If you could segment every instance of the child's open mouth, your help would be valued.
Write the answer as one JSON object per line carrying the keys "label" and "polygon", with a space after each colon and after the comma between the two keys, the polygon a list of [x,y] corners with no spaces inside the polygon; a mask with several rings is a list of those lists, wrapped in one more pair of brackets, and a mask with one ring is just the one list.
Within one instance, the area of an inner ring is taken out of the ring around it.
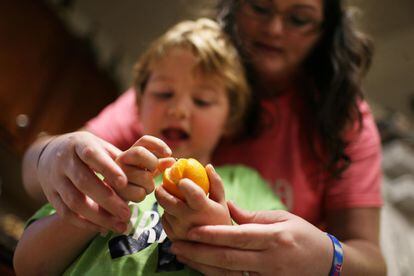
{"label": "child's open mouth", "polygon": [[170,146],[174,146],[186,141],[189,140],[190,136],[186,131],[180,128],[174,128],[167,128],[161,131],[162,137],[163,135],[163,140]]}

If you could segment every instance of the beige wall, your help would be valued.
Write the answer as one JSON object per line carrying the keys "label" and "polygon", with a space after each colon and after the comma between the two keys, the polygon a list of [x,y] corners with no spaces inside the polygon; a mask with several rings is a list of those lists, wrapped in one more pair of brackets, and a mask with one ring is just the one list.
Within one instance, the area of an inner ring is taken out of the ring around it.
{"label": "beige wall", "polygon": [[[376,53],[371,70],[365,82],[366,93],[369,100],[374,101],[383,106],[395,109],[412,116],[414,113],[409,110],[409,96],[414,94],[414,0],[349,0],[350,4],[360,7],[362,13],[359,18],[359,24],[362,28],[373,36],[376,44]],[[103,48],[110,46],[113,54],[117,57],[120,67],[118,73],[123,81],[125,87],[128,86],[131,66],[140,53],[152,39],[160,34],[167,28],[177,21],[190,15],[201,6],[210,0],[124,0],[120,2],[93,0],[75,1],[74,11],[84,15],[86,20],[97,30],[105,36],[101,44]]]}
{"label": "beige wall", "polygon": [[375,44],[375,53],[373,64],[365,82],[365,89],[369,100],[373,101],[385,107],[400,111],[414,119],[414,113],[410,108],[409,102],[411,98],[414,98],[414,0],[398,0],[394,1],[384,0],[351,0],[350,3],[359,7],[362,12],[359,18],[359,25],[373,37]]}

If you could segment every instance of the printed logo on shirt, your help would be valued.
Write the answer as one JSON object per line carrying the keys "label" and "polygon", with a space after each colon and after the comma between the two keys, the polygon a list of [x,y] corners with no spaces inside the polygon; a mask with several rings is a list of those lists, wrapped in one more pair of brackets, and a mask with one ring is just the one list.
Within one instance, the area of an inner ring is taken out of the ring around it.
{"label": "printed logo on shirt", "polygon": [[136,253],[146,248],[154,243],[158,243],[158,263],[157,270],[158,272],[165,271],[174,271],[183,269],[184,265],[180,263],[176,260],[176,256],[170,253],[169,249],[171,245],[171,241],[167,237],[161,223],[160,215],[158,212],[158,205],[155,201],[151,211],[144,211],[143,215],[136,228],[131,227],[138,221],[139,210],[138,206],[134,205],[133,208],[129,226],[127,231],[128,235],[121,235],[113,238],[109,241],[108,245],[111,257],[114,259]]}
{"label": "printed logo on shirt", "polygon": [[288,181],[287,181],[283,179],[277,179],[272,187],[273,190],[287,208],[287,209],[292,211],[294,198],[293,197],[293,191],[291,186]]}

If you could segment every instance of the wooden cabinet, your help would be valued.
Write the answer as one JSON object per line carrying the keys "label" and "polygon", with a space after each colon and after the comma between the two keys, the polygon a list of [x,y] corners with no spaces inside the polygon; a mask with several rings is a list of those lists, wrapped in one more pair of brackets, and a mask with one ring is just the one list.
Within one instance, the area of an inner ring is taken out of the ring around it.
{"label": "wooden cabinet", "polygon": [[31,142],[35,139],[40,132],[46,132],[55,134],[74,130],[82,126],[86,120],[94,116],[106,105],[117,97],[118,88],[114,81],[110,78],[97,67],[91,50],[86,43],[76,38],[67,31],[64,25],[50,8],[43,1],[23,0],[1,0],[0,5],[0,139],[20,156]]}
{"label": "wooden cabinet", "polygon": [[[118,95],[119,90],[115,82],[105,73],[98,68],[91,50],[85,42],[76,38],[68,32],[64,25],[44,1],[38,0],[0,0],[0,204],[2,211],[12,213],[19,216],[24,220],[28,218],[39,205],[26,194],[22,185],[21,176],[21,161],[24,151],[37,137],[39,133],[44,132],[55,134],[73,131],[83,126],[86,121],[94,116],[105,106],[114,100]],[[0,274],[4,275],[8,272],[13,273],[11,267],[5,268],[0,263]],[[0,248],[6,246],[0,238]],[[13,246],[6,248],[12,252]]]}

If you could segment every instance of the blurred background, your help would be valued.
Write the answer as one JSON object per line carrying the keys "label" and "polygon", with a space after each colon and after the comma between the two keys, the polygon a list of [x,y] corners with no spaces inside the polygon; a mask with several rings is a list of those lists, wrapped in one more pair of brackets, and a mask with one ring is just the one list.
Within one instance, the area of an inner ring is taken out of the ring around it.
{"label": "blurred background", "polygon": [[[200,16],[215,0],[126,0],[122,1],[88,0],[0,0],[0,235],[0,275],[14,274],[11,268],[12,252],[23,228],[23,222],[40,206],[24,193],[21,178],[21,161],[24,151],[33,140],[44,132],[55,134],[76,130],[129,87],[131,67],[147,44],[177,21]],[[348,0],[348,4],[359,8],[357,24],[375,40],[376,52],[372,67],[364,83],[366,96],[373,110],[382,137],[384,177],[383,190],[385,201],[382,224],[381,242],[389,268],[389,275],[412,275],[414,255],[414,21],[414,0]]]}

